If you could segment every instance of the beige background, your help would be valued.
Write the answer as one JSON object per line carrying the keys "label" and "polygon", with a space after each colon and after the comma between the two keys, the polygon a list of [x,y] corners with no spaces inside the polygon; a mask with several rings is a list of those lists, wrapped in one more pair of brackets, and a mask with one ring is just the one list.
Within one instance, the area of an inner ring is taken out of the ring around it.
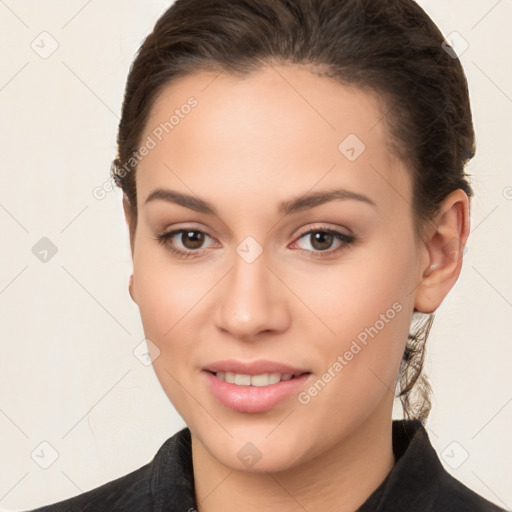
{"label": "beige background", "polygon": [[[131,261],[118,188],[97,200],[92,190],[107,183],[110,163],[115,153],[115,137],[126,75],[135,51],[169,2],[153,0],[75,0],[69,1],[1,0],[0,132],[1,148],[0,193],[0,327],[1,333],[0,388],[0,511],[27,509],[76,495],[134,470],[150,461],[163,442],[185,425],[166,398],[150,366],[144,366],[133,353],[144,338],[138,311],[127,292]],[[429,342],[427,368],[434,390],[434,407],[428,424],[431,440],[449,472],[482,495],[508,509],[512,508],[512,442],[510,434],[512,421],[512,326],[512,281],[511,262],[512,178],[509,161],[512,127],[512,76],[510,64],[512,5],[511,0],[424,0],[420,2],[446,35],[456,30],[470,45],[461,57],[469,80],[479,151],[470,168],[477,197],[473,202],[472,229],[461,277],[437,314]],[[58,251],[44,264],[31,249],[46,236]],[[50,56],[44,54],[58,43],[58,49]]]}

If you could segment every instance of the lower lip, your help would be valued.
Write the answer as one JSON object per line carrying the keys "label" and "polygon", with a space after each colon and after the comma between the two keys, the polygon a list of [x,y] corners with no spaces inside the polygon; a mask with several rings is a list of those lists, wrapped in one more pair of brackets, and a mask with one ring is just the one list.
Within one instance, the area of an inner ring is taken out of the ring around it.
{"label": "lower lip", "polygon": [[241,386],[224,381],[208,371],[203,371],[207,380],[207,384],[211,392],[222,404],[231,409],[239,412],[250,413],[254,413],[263,412],[271,409],[298,391],[305,383],[312,374],[304,374],[289,380],[265,386]]}

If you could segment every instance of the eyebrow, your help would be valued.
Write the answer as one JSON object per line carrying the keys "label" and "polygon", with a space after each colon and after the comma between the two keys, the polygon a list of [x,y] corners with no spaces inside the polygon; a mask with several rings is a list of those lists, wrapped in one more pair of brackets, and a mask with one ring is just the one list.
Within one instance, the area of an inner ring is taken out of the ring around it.
{"label": "eyebrow", "polygon": [[[334,200],[356,200],[376,207],[376,203],[368,197],[362,194],[345,189],[335,189],[327,191],[310,192],[289,200],[280,203],[278,209],[278,213],[284,215],[288,215],[293,213],[310,209]],[[168,189],[159,188],[152,191],[145,200],[145,204],[155,200],[161,200],[179,205],[200,213],[218,216],[218,212],[214,206],[206,201],[197,197]]]}

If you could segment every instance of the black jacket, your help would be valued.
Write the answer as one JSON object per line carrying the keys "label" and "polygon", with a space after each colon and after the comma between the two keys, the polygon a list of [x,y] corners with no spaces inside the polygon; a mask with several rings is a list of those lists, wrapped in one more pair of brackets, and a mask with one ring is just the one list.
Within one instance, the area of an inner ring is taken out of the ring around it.
{"label": "black jacket", "polygon": [[[503,512],[504,510],[481,497],[446,472],[430,442],[424,426],[417,420],[394,420],[392,439],[396,463],[387,477],[356,512]],[[30,512],[142,512],[148,511],[161,512],[195,512],[197,507],[195,503],[190,431],[187,427],[166,440],[149,463],[130,473],[75,497],[36,509]]]}

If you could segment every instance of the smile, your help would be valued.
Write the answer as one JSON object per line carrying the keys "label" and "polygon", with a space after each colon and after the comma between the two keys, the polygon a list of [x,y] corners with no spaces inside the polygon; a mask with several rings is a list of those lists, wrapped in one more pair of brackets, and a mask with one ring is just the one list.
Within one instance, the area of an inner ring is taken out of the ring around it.
{"label": "smile", "polygon": [[202,374],[205,379],[204,383],[214,399],[220,405],[240,413],[260,413],[271,410],[281,404],[285,404],[294,395],[300,392],[303,387],[313,378],[313,374],[305,368],[299,368],[281,363],[269,361],[259,361],[247,362],[230,360],[214,362],[203,368]]}
{"label": "smile", "polygon": [[295,378],[295,374],[287,373],[283,374],[279,373],[264,373],[257,375],[252,375],[219,371],[215,373],[216,377],[226,382],[240,386],[256,386],[261,387],[276,384],[282,381],[287,381]]}

